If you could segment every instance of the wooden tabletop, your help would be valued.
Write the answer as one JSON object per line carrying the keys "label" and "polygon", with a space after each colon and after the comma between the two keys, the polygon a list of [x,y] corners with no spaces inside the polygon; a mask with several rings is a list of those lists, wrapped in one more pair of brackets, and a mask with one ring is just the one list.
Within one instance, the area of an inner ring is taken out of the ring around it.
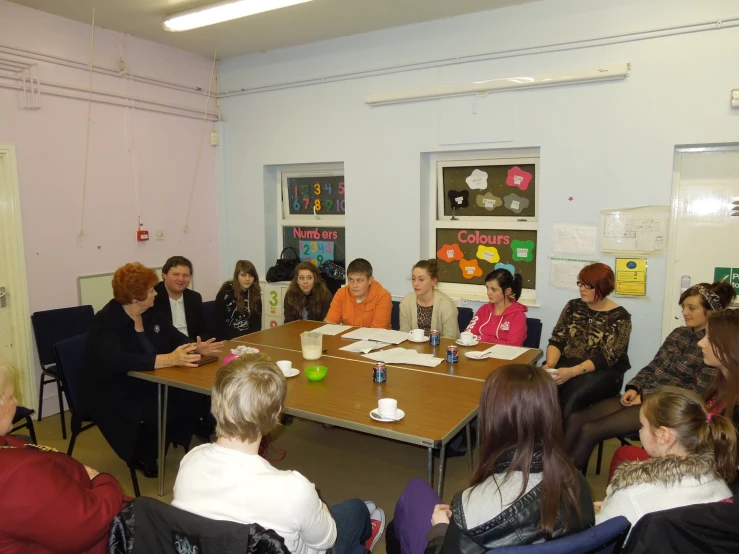
{"label": "wooden tabletop", "polygon": [[[446,358],[446,346],[455,345],[459,347],[459,361],[453,365],[444,361],[436,367],[430,367],[406,364],[388,364],[388,367],[397,367],[412,371],[432,373],[484,381],[490,373],[499,367],[512,363],[533,364],[543,356],[540,349],[531,349],[514,360],[503,360],[492,358],[474,360],[464,357],[466,351],[482,351],[490,347],[490,344],[484,343],[469,347],[456,345],[454,339],[442,338],[439,347],[433,347],[426,343],[403,342],[400,346],[407,349],[413,349],[421,353],[429,353],[441,358]],[[325,324],[321,322],[302,320],[236,338],[234,341],[257,347],[266,346],[301,352],[300,333],[318,328]],[[375,362],[358,353],[343,351],[339,348],[351,344],[352,340],[340,338],[342,334],[333,336],[323,335],[324,357],[338,358],[372,364]]]}
{"label": "wooden tabletop", "polygon": [[[290,360],[301,374],[288,379],[288,390],[284,413],[417,445],[438,448],[447,443],[477,414],[482,382],[474,379],[450,379],[447,375],[407,370],[401,367],[387,366],[387,383],[377,384],[372,381],[371,360],[360,361],[326,356],[316,362],[304,361],[300,350],[260,345],[258,350],[275,360]],[[198,368],[173,367],[129,374],[135,377],[200,393],[210,394],[216,372],[231,349],[242,343],[227,341],[218,361]],[[407,414],[400,422],[380,423],[370,417],[369,412],[376,407],[378,399],[387,397],[398,399],[398,407]],[[303,371],[306,367],[317,364],[328,366],[328,373],[323,382],[309,382]],[[279,327],[259,334],[268,335],[280,329]]]}

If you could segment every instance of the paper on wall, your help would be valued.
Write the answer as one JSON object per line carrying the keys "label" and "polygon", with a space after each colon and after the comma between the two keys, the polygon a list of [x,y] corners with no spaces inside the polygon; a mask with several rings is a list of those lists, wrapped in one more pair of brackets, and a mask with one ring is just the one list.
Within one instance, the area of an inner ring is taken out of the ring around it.
{"label": "paper on wall", "polygon": [[595,226],[561,223],[554,225],[553,246],[553,254],[596,255],[597,226]]}
{"label": "paper on wall", "polygon": [[561,258],[551,257],[550,286],[559,289],[577,291],[578,289],[576,284],[578,275],[582,268],[587,265],[594,263],[593,260],[582,260],[565,258]]}
{"label": "paper on wall", "polygon": [[632,255],[663,255],[665,249],[670,211],[668,206],[648,206],[637,208],[610,210],[602,210],[601,215],[600,244],[602,252]]}

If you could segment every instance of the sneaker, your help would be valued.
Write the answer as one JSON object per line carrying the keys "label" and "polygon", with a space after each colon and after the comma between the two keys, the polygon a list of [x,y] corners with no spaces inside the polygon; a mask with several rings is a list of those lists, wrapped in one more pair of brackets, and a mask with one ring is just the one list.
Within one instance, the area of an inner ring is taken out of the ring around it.
{"label": "sneaker", "polygon": [[365,546],[367,550],[371,551],[383,533],[385,528],[385,514],[382,509],[376,508],[370,515],[372,531],[370,538],[366,541]]}
{"label": "sneaker", "polygon": [[367,507],[369,513],[372,514],[377,508],[376,504],[374,502],[370,501],[365,501],[365,503]]}

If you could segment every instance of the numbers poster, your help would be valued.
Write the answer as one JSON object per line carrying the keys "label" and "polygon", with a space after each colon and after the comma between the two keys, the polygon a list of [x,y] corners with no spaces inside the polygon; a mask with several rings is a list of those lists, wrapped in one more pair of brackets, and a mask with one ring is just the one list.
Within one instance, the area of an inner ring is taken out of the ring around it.
{"label": "numbers poster", "polygon": [[287,179],[287,188],[290,214],[345,215],[345,185],[343,176],[329,176],[327,177],[296,177]]}
{"label": "numbers poster", "polygon": [[298,253],[301,261],[312,263],[316,266],[320,266],[325,261],[337,261],[343,265],[345,261],[345,237],[343,228],[335,227],[296,227],[283,227],[283,247],[293,247]]}

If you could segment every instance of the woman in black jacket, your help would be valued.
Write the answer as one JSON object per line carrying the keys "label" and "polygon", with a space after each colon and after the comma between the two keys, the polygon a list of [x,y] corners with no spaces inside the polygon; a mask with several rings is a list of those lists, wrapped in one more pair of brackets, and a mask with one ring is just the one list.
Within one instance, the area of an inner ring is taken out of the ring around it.
{"label": "woman in black jacket", "polygon": [[258,274],[254,265],[249,260],[240,260],[236,263],[232,280],[224,282],[215,299],[214,332],[218,340],[228,340],[262,330],[262,306],[261,291]]}
{"label": "woman in black jacket", "polygon": [[314,265],[310,263],[302,262],[296,266],[294,276],[287,290],[284,301],[284,323],[300,320],[310,320],[322,322],[327,315],[331,302],[332,296],[323,279]]}
{"label": "woman in black jacket", "polygon": [[[201,356],[218,351],[222,345],[213,340],[192,342],[163,318],[157,310],[148,310],[153,306],[158,278],[154,271],[138,263],[129,263],[117,270],[112,281],[114,298],[94,316],[88,338],[81,378],[82,388],[82,408],[97,424],[103,435],[121,459],[144,472],[145,476],[156,476],[157,442],[157,387],[155,383],[128,376],[130,371],[144,371],[175,366],[195,367]],[[198,417],[197,411],[191,409],[192,404],[199,401],[197,394],[172,388],[168,400],[168,437],[176,444],[188,446]]]}
{"label": "woman in black jacket", "polygon": [[480,403],[480,429],[481,443],[480,460],[467,489],[456,494],[448,506],[419,478],[409,484],[396,506],[392,532],[388,530],[388,545],[392,544],[391,532],[396,536],[403,554],[481,554],[498,547],[530,544],[563,536],[592,526],[595,520],[593,502],[585,479],[573,466],[565,449],[557,388],[549,374],[541,368],[512,363],[497,369],[485,380]]}

